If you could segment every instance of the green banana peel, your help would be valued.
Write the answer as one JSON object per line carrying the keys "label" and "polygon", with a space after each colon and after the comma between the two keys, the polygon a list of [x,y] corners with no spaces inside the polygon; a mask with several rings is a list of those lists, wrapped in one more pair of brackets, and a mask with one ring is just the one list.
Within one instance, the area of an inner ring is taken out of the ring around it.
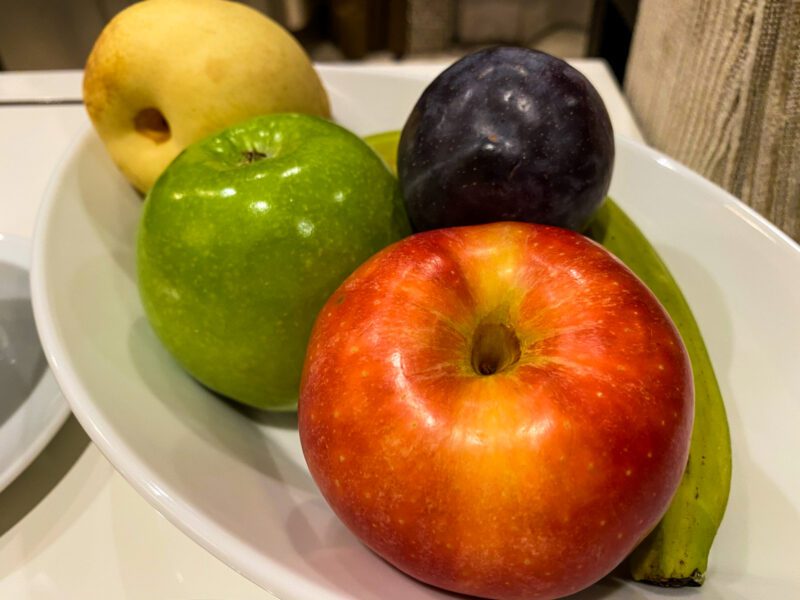
{"label": "green banana peel", "polygon": [[730,489],[732,462],[730,435],[724,403],[702,335],[685,298],[660,257],[638,228],[614,202],[607,199],[585,232],[622,260],[654,293],[668,312],[680,333],[692,363],[695,397],[695,417],[688,462],[683,478],[668,510],[656,527],[631,554],[628,563],[633,579],[667,587],[696,586],[702,585],[707,570],[709,553],[726,508]]}
{"label": "green banana peel", "polygon": [[397,173],[397,156],[400,133],[399,131],[389,131],[376,134],[363,138],[366,142],[385,163],[390,170],[396,175]]}
{"label": "green banana peel", "polygon": [[[636,225],[612,199],[608,198],[595,215],[584,233],[618,257],[650,288],[670,315],[680,333],[692,364],[695,395],[695,418],[686,470],[670,506],[660,522],[629,556],[628,565],[632,576],[635,580],[667,587],[698,586],[703,584],[708,564],[708,555],[727,506],[731,479],[731,444],[726,412],[715,374],[700,331],[689,306],[674,279],[656,251]],[[395,173],[399,132],[391,131],[364,138]]]}

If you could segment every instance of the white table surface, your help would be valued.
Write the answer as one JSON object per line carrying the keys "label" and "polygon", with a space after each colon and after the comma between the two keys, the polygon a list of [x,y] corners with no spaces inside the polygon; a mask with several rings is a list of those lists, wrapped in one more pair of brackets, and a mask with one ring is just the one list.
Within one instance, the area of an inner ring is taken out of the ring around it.
{"label": "white table surface", "polygon": [[[0,597],[20,600],[163,599],[243,600],[275,598],[231,569],[180,532],[138,495],[90,441],[72,416],[57,435],[24,473],[0,494]],[[81,104],[81,72],[75,71],[23,73],[0,73],[0,232],[32,238],[38,206],[54,169],[77,135],[90,125]],[[588,60],[570,61],[590,79],[603,97],[616,132],[639,140],[643,139],[617,84],[604,61]],[[440,63],[400,64],[365,65],[361,68],[378,72],[399,71],[435,74],[446,65]],[[47,104],[67,100],[72,104]]]}

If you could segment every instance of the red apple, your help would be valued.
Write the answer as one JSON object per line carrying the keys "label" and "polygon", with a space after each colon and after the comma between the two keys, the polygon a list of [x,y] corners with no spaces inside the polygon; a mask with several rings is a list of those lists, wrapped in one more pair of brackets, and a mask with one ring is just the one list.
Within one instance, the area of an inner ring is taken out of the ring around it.
{"label": "red apple", "polygon": [[299,404],[299,432],[310,472],[336,515],[373,551],[416,579],[453,591],[498,599],[556,598],[583,589],[610,572],[658,522],[674,494],[686,463],[693,418],[693,392],[690,363],[676,328],[651,292],[617,259],[587,238],[567,230],[531,224],[497,223],[422,233],[392,245],[367,261],[332,295],[318,317],[307,352]]}

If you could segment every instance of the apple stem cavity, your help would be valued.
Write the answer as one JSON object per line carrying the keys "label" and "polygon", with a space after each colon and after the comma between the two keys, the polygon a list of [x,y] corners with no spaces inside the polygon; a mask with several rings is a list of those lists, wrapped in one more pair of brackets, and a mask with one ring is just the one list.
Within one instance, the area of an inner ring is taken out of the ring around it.
{"label": "apple stem cavity", "polygon": [[477,374],[487,376],[499,373],[511,367],[519,360],[521,353],[520,342],[513,329],[505,324],[488,322],[478,325],[473,336],[471,359],[472,367]]}
{"label": "apple stem cavity", "polygon": [[165,142],[170,139],[171,133],[169,125],[166,119],[158,109],[152,108],[145,108],[138,112],[134,118],[134,127],[137,132],[158,144]]}
{"label": "apple stem cavity", "polygon": [[261,152],[257,150],[247,150],[242,153],[243,164],[250,164],[268,157],[266,153]]}

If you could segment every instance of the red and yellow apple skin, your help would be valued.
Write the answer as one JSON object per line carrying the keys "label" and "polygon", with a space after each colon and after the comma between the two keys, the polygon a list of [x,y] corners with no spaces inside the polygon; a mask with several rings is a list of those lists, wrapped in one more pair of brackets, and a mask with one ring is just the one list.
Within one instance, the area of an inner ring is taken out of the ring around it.
{"label": "red and yellow apple skin", "polygon": [[578,234],[558,228],[518,223],[493,224],[432,231],[409,237],[378,253],[354,272],[330,298],[315,323],[305,362],[299,404],[299,433],[310,472],[333,511],[368,547],[401,570],[422,581],[457,592],[498,599],[557,598],[583,589],[610,572],[658,522],[673,496],[686,463],[693,420],[693,393],[690,364],[678,332],[655,297],[627,268],[604,249]]}

